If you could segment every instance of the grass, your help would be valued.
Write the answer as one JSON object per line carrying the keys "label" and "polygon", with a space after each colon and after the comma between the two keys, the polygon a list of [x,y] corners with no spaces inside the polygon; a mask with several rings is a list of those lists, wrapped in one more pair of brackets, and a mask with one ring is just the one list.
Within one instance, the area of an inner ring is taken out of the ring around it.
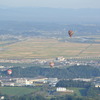
{"label": "grass", "polygon": [[[40,87],[33,87],[35,88],[27,87],[0,87],[0,93],[5,94],[11,96],[23,96],[23,95],[32,93],[33,94],[40,94],[46,96],[47,94],[46,89],[45,91],[43,87],[43,89]],[[83,88],[75,88],[71,87],[73,88],[66,88],[70,90],[74,90],[74,93],[69,93],[69,96],[70,95],[83,96],[83,95],[85,91],[85,89]],[[60,94],[58,95],[62,95],[62,93]],[[63,95],[65,94],[66,94],[65,92]],[[41,89],[42,89],[42,90],[41,91]],[[68,94],[68,93],[67,93],[67,94]]]}
{"label": "grass", "polygon": [[[74,57],[79,54],[79,53],[90,45],[90,44],[75,43],[67,42],[62,42],[55,39],[48,39],[36,38],[32,38],[24,41],[18,42],[16,42],[16,43],[3,46],[2,48],[6,50],[4,50],[0,51],[0,58],[54,58],[60,56],[64,56],[65,58]],[[100,55],[100,44],[92,44],[92,46],[91,46],[79,55],[80,57],[89,56],[96,56]]]}
{"label": "grass", "polygon": [[82,95],[86,94],[85,92],[84,94],[85,90],[84,88],[74,88],[72,87],[67,89],[74,90],[74,94],[71,95],[73,95],[80,96],[84,96]]}
{"label": "grass", "polygon": [[39,91],[39,88],[35,88],[23,87],[0,87],[0,91],[3,95],[4,94],[12,96],[20,96],[31,93],[36,93],[34,92]]}

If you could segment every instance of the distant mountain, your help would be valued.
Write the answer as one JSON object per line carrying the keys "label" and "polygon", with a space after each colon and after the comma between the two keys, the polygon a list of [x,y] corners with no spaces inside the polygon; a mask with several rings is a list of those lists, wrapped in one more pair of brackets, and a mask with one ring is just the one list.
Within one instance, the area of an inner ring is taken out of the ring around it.
{"label": "distant mountain", "polygon": [[7,8],[3,9],[5,8],[0,8],[0,20],[13,21],[27,21],[42,22],[58,22],[73,23],[79,24],[80,23],[100,23],[100,9],[94,9],[92,8],[90,9],[91,8],[87,9],[89,8],[85,9],[87,8],[81,9],[75,9],[59,8]]}

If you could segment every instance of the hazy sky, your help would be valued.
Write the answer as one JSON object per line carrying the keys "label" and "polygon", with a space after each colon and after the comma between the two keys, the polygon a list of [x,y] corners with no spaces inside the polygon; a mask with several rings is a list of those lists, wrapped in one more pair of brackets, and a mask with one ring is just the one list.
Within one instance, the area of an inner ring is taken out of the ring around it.
{"label": "hazy sky", "polygon": [[0,0],[0,6],[3,7],[3,6],[6,7],[46,7],[61,8],[100,8],[100,0]]}

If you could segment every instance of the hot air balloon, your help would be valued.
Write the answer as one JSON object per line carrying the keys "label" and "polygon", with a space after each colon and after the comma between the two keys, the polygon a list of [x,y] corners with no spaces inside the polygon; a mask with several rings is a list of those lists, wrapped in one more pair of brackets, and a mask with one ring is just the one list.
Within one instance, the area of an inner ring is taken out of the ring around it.
{"label": "hot air balloon", "polygon": [[8,75],[11,75],[12,74],[12,70],[10,69],[7,70]]}
{"label": "hot air balloon", "polygon": [[72,30],[71,30],[69,30],[68,33],[71,38],[74,33]]}
{"label": "hot air balloon", "polygon": [[51,68],[52,67],[54,66],[54,62],[50,62],[49,64]]}

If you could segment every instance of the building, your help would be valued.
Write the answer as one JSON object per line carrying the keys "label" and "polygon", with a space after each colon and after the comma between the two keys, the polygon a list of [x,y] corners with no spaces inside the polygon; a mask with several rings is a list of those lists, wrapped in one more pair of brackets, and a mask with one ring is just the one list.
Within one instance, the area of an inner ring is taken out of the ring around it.
{"label": "building", "polygon": [[64,61],[65,59],[62,55],[61,57],[57,57],[56,60],[60,61]]}
{"label": "building", "polygon": [[55,90],[58,92],[66,92],[66,88],[62,87],[59,87]]}
{"label": "building", "polygon": [[89,78],[91,79],[81,78],[75,78],[72,80],[76,81],[80,81],[89,82],[93,79]]}
{"label": "building", "polygon": [[48,77],[47,82],[50,86],[55,87],[58,81],[58,78],[49,78]]}
{"label": "building", "polygon": [[30,80],[26,78],[16,78],[16,84],[14,85],[20,86],[24,86],[33,85],[33,82]]}
{"label": "building", "polygon": [[73,93],[75,91],[67,89],[64,87],[59,87],[55,90],[58,92],[62,92]]}
{"label": "building", "polygon": [[4,96],[0,96],[0,100],[4,100],[6,98]]}
{"label": "building", "polygon": [[95,84],[95,87],[99,88],[98,87],[100,88],[100,84]]}
{"label": "building", "polygon": [[31,82],[36,83],[36,82],[47,83],[48,78],[40,76],[36,77],[32,79],[30,79]]}
{"label": "building", "polygon": [[15,86],[15,83],[9,82],[5,82],[7,83],[2,82],[1,85],[2,86]]}

